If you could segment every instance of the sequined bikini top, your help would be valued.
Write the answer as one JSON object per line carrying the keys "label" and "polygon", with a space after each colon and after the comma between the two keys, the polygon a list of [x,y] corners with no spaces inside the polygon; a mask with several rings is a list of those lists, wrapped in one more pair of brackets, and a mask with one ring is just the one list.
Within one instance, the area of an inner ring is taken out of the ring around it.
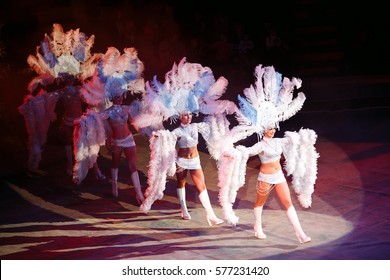
{"label": "sequined bikini top", "polygon": [[110,124],[114,126],[122,126],[127,124],[128,118],[129,116],[127,110],[120,105],[114,105],[108,109],[108,117],[110,120]]}

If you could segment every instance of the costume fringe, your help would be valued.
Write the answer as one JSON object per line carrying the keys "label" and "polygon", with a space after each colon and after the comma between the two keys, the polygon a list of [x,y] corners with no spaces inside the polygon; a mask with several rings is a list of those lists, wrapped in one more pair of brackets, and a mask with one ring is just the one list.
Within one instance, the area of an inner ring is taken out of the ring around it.
{"label": "costume fringe", "polygon": [[149,138],[151,151],[148,169],[148,187],[145,192],[145,199],[140,208],[141,211],[148,212],[151,208],[152,204],[157,200],[161,200],[163,197],[163,193],[165,189],[167,176],[174,176],[176,168],[175,164],[176,160],[177,152],[175,148],[176,142],[176,138],[169,130],[158,130]]}

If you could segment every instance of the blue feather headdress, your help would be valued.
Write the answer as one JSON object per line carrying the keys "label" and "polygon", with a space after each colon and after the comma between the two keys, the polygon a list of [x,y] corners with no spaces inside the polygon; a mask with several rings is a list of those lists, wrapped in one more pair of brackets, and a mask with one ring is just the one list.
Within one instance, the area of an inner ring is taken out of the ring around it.
{"label": "blue feather headdress", "polygon": [[172,69],[165,74],[165,81],[163,84],[159,82],[155,76],[152,81],[146,83],[146,88],[147,92],[145,99],[152,114],[159,116],[161,122],[170,119],[174,122],[180,114],[184,112],[191,112],[197,114],[200,112],[200,107],[199,100],[200,96],[204,95],[210,86],[215,80],[210,68],[206,67],[196,63],[187,63],[184,57],[178,64],[174,63]]}
{"label": "blue feather headdress", "polygon": [[152,81],[146,83],[146,93],[144,96],[144,111],[132,120],[136,122],[138,127],[162,127],[162,123],[169,119],[174,123],[182,112],[191,112],[195,114],[201,113],[206,115],[211,114],[227,113],[231,114],[237,111],[237,107],[232,101],[218,99],[225,93],[228,83],[224,76],[215,80],[213,73],[210,68],[201,65],[197,63],[191,63],[187,62],[185,56],[178,64],[174,63],[172,69],[166,73],[164,83],[159,82],[155,75]]}
{"label": "blue feather headdress", "polygon": [[115,96],[124,94],[128,92],[132,94],[135,93],[143,93],[145,88],[143,76],[144,66],[142,61],[138,57],[138,51],[134,48],[125,48],[122,55],[119,50],[114,47],[109,47],[105,53],[98,62],[93,77],[89,81],[84,83],[81,91],[81,95],[84,101],[94,106],[100,103],[105,99],[112,100]]}

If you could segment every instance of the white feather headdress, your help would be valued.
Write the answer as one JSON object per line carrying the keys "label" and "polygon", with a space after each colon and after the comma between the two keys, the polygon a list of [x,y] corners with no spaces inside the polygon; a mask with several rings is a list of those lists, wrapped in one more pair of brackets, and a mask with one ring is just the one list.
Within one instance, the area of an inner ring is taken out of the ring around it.
{"label": "white feather headdress", "polygon": [[90,67],[94,68],[94,64],[88,61],[96,61],[95,55],[96,56],[100,55],[98,54],[91,55],[90,51],[94,43],[95,36],[91,35],[89,38],[78,29],[65,32],[60,24],[55,23],[50,37],[46,33],[41,43],[36,49],[36,55],[29,55],[27,61],[30,67],[39,75],[51,75],[55,77],[58,77],[60,73],[67,73],[73,75],[78,75],[83,79],[87,78],[91,72]]}
{"label": "white feather headdress", "polygon": [[185,56],[178,64],[174,63],[172,69],[165,74],[165,83],[160,83],[155,75],[152,82],[146,82],[146,93],[144,97],[145,107],[145,111],[133,120],[140,128],[149,126],[160,127],[164,121],[170,119],[175,122],[182,112],[187,112],[208,114],[221,113],[226,112],[231,114],[237,111],[237,107],[233,102],[226,100],[218,100],[226,90],[228,82],[223,76],[216,81],[211,69],[200,64],[187,62]]}
{"label": "white feather headdress", "polygon": [[294,115],[301,109],[306,98],[302,92],[299,92],[295,98],[293,96],[294,88],[300,88],[302,83],[300,79],[295,78],[289,79],[285,77],[282,81],[282,75],[274,70],[274,66],[263,67],[259,64],[255,69],[256,82],[248,88],[244,89],[245,99],[240,94],[238,97],[240,110],[236,117],[239,123],[256,127],[256,130],[261,136],[268,127],[278,127],[279,122],[286,120]]}

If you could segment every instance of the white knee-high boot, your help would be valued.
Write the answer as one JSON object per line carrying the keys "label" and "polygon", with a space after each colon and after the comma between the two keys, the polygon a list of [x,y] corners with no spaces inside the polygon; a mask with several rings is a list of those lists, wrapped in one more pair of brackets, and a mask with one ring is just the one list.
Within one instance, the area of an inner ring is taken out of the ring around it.
{"label": "white knee-high boot", "polygon": [[118,174],[118,168],[111,168],[111,177],[112,189],[112,193],[114,197],[118,197],[118,188],[117,184]]}
{"label": "white knee-high boot", "polygon": [[202,204],[206,211],[207,215],[207,220],[210,226],[212,226],[212,222],[216,224],[222,224],[224,221],[216,216],[212,208],[209,197],[207,189],[205,189],[199,194],[199,198]]}
{"label": "white knee-high boot", "polygon": [[262,229],[262,214],[263,206],[259,206],[261,207],[255,207],[254,210],[254,215],[255,219],[254,230],[255,237],[256,237],[259,239],[265,239],[266,237]]}
{"label": "white knee-high boot", "polygon": [[177,194],[181,207],[181,215],[182,219],[186,220],[190,220],[191,218],[191,217],[188,211],[186,203],[186,194],[184,186],[183,188],[177,188]]}
{"label": "white knee-high boot", "polygon": [[145,199],[142,192],[139,176],[138,171],[136,171],[131,174],[131,176],[132,182],[134,186],[136,195],[136,198],[139,205],[143,204],[142,203]]}
{"label": "white knee-high boot", "polygon": [[300,243],[304,243],[312,241],[311,240],[311,238],[306,235],[303,230],[301,226],[298,218],[297,213],[293,205],[287,209],[287,212],[286,212],[289,219],[294,228],[296,235]]}

